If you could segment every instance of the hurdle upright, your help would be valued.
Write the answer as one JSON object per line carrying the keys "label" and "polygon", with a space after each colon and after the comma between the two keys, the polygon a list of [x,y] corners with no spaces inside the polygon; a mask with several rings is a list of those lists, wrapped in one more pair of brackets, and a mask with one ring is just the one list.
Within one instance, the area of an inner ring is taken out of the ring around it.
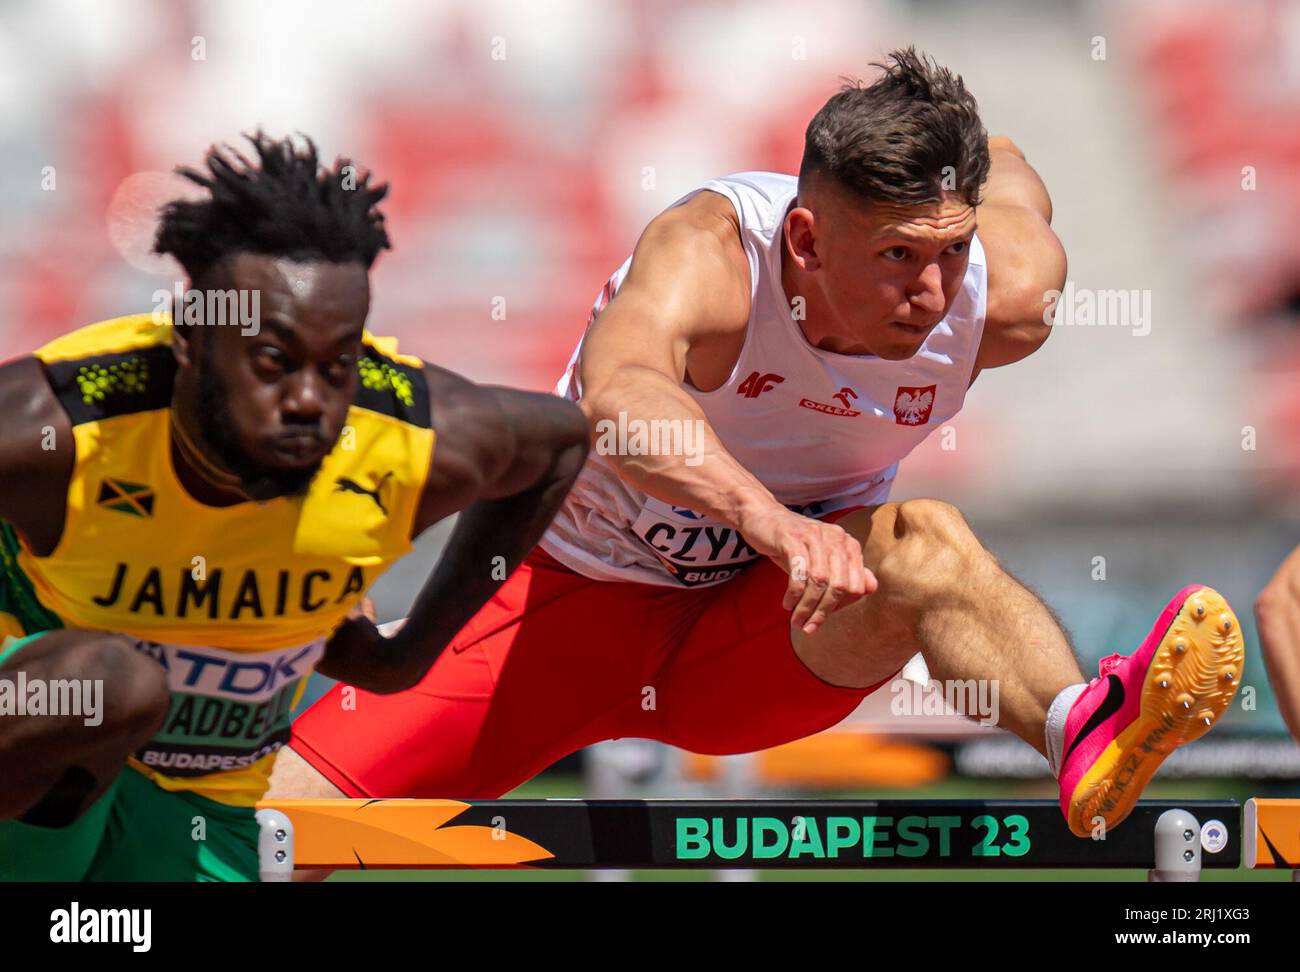
{"label": "hurdle upright", "polygon": [[1300,882],[1300,800],[1252,798],[1245,804],[1243,836],[1245,866],[1254,869],[1291,869],[1293,882]]}
{"label": "hurdle upright", "polygon": [[294,868],[373,869],[638,869],[813,868],[856,869],[947,868],[1074,868],[1147,869],[1150,880],[1197,881],[1202,868],[1240,867],[1242,842],[1240,806],[1234,801],[1140,802],[1122,826],[1086,839],[1071,835],[1054,800],[510,800],[480,801],[372,799],[368,800],[266,801],[258,804],[260,869],[264,881],[288,881]]}

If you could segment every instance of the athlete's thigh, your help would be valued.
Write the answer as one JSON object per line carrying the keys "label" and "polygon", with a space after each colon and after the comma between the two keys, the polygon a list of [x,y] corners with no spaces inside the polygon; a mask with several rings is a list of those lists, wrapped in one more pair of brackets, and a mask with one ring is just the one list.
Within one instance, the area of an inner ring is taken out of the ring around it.
{"label": "athlete's thigh", "polygon": [[[690,630],[680,651],[655,678],[661,727],[656,738],[696,752],[718,754],[748,752],[781,744],[824,730],[844,719],[876,685],[848,689],[823,682],[800,661],[791,647],[789,613],[781,605],[788,578],[777,566],[766,560],[747,569],[739,577],[710,590],[715,599]],[[882,672],[881,681],[890,677],[897,668]]]}
{"label": "athlete's thigh", "polygon": [[295,723],[293,749],[345,793],[352,796],[494,797],[531,777],[552,762],[597,737],[609,712],[634,692],[645,667],[638,645],[625,644],[628,630],[645,632],[656,623],[639,585],[600,583],[575,574],[534,554],[453,641],[416,688],[384,697],[337,685]]}
{"label": "athlete's thigh", "polygon": [[923,612],[941,602],[963,575],[960,559],[980,547],[977,540],[953,507],[935,500],[910,500],[842,511],[829,517],[861,542],[864,564],[874,573],[879,587],[872,593],[836,609],[814,636],[793,630],[791,639],[797,656],[821,678],[838,685],[854,686],[871,684],[902,666],[920,650],[917,627]]}
{"label": "athlete's thigh", "polygon": [[84,879],[103,842],[117,789],[117,780],[83,813],[68,825],[57,827],[38,826],[14,820],[0,820],[0,882],[19,881],[43,881],[76,882]]}
{"label": "athlete's thigh", "polygon": [[257,826],[252,809],[226,806],[192,794],[166,791],[137,771],[129,769],[122,773],[100,849],[85,877],[86,881],[249,882],[258,879]]}

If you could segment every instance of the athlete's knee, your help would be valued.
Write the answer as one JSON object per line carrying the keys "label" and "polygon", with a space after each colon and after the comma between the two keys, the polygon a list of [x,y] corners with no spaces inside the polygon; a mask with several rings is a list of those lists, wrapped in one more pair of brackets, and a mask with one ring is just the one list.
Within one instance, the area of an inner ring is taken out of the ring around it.
{"label": "athlete's knee", "polygon": [[974,562],[988,555],[959,510],[953,505],[933,499],[915,499],[896,504],[893,537],[881,559],[877,574],[882,585],[916,587],[959,582]]}
{"label": "athlete's knee", "polygon": [[935,543],[958,547],[978,542],[960,510],[952,504],[939,500],[927,498],[905,500],[898,504],[897,516],[903,533]]}
{"label": "athlete's knee", "polygon": [[[141,743],[163,722],[171,700],[165,671],[154,659],[136,650],[131,640],[113,633],[75,630],[60,630],[44,634],[23,647],[3,664],[4,676],[22,671],[28,683],[37,682],[59,687],[76,684],[93,686],[88,697],[99,701],[97,713],[58,713],[64,718],[15,721],[10,727],[26,739],[46,725],[50,732],[66,737],[73,725],[91,730],[100,738],[126,735]],[[85,714],[95,717],[91,723],[82,721]]]}
{"label": "athlete's knee", "polygon": [[[165,674],[155,661],[137,652],[126,638],[102,632],[56,631],[30,642],[6,662],[3,674],[7,679],[20,671],[28,683],[45,683],[49,699],[80,699],[80,704],[38,715],[0,721],[0,777],[6,780],[6,792],[0,802],[0,820],[31,813],[33,822],[64,826],[88,807],[92,797],[116,775],[128,754],[147,742],[164,719],[170,703]],[[74,695],[76,686],[90,686]]]}
{"label": "athlete's knee", "polygon": [[954,555],[958,558],[985,557],[987,552],[958,508],[948,503],[932,499],[914,499],[899,504],[896,533],[900,533],[903,541],[924,549],[933,556]]}
{"label": "athlete's knee", "polygon": [[160,728],[172,701],[172,692],[166,681],[166,673],[159,663],[136,649],[133,643],[115,635],[105,635],[91,647],[92,665],[99,671],[105,673],[105,687],[113,685],[112,699],[105,699],[105,720],[111,719],[126,732],[139,736],[142,743]]}
{"label": "athlete's knee", "polygon": [[129,639],[115,634],[104,633],[70,648],[69,672],[80,673],[69,677],[100,680],[104,687],[104,724],[141,744],[154,734],[164,721],[170,705],[170,691],[165,670],[151,657],[137,650]]}

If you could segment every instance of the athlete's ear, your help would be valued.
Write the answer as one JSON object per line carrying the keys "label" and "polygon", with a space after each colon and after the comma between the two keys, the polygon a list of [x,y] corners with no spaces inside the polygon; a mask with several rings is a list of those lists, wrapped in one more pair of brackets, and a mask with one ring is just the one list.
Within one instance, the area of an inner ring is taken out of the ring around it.
{"label": "athlete's ear", "polygon": [[198,328],[176,324],[174,317],[170,325],[170,342],[174,358],[180,368],[193,368],[197,359],[197,349],[194,345],[195,335]]}
{"label": "athlete's ear", "polygon": [[806,271],[814,271],[820,268],[820,262],[816,250],[815,217],[811,210],[797,206],[786,215],[785,228],[791,258],[797,266]]}

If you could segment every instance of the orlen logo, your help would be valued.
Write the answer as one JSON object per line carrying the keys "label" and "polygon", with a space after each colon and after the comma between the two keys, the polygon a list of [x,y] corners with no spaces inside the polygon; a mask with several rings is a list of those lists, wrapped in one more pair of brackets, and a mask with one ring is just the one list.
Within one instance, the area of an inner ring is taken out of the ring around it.
{"label": "orlen logo", "polygon": [[853,408],[853,401],[859,397],[855,390],[845,385],[836,393],[832,397],[843,404],[839,407],[805,398],[801,399],[800,406],[811,409],[823,414],[847,417],[857,417],[861,415],[861,411]]}
{"label": "orlen logo", "polygon": [[845,386],[837,393],[833,397],[842,402],[845,409],[851,409],[853,400],[857,399],[858,395],[852,388]]}
{"label": "orlen logo", "polygon": [[774,373],[761,374],[755,370],[745,379],[737,389],[737,393],[749,398],[756,398],[762,393],[768,391],[776,384],[782,383],[785,379],[781,375]]}

